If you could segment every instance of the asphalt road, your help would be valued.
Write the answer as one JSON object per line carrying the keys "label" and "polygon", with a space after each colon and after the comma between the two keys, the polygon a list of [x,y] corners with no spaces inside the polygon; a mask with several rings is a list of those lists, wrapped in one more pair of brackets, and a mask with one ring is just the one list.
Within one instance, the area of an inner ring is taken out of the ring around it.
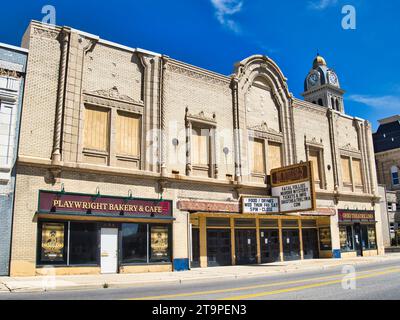
{"label": "asphalt road", "polygon": [[117,300],[121,299],[163,300],[295,300],[400,300],[400,259],[388,262],[360,265],[356,267],[350,266],[346,268],[338,267],[325,270],[290,273],[225,281],[207,281],[181,284],[183,285],[169,284],[145,286],[137,286],[129,288],[114,288],[78,291],[60,291],[28,293],[0,293],[0,300]]}

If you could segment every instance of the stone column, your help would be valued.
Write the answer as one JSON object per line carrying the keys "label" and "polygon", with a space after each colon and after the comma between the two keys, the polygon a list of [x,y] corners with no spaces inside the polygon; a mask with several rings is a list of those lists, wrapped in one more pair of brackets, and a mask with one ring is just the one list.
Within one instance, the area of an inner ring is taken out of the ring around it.
{"label": "stone column", "polygon": [[327,113],[329,125],[330,143],[331,150],[332,156],[332,164],[334,179],[334,189],[337,190],[339,189],[338,165],[337,150],[336,141],[335,126],[334,111],[330,109],[328,109]]}
{"label": "stone column", "polygon": [[234,121],[233,128],[234,132],[235,164],[235,181],[241,182],[242,178],[241,169],[241,162],[240,157],[241,159],[240,134],[239,132],[240,128],[239,121],[239,117],[238,82],[238,78],[232,78],[231,85],[233,104],[233,109]]}
{"label": "stone column", "polygon": [[160,125],[159,150],[160,160],[159,158],[160,166],[160,170],[161,176],[166,176],[167,172],[166,159],[167,159],[166,132],[166,121],[165,117],[166,105],[166,96],[167,98],[166,91],[166,75],[167,65],[170,58],[164,55],[161,59],[160,68],[160,92],[161,90],[160,99]]}
{"label": "stone column", "polygon": [[61,53],[60,66],[58,90],[57,98],[55,126],[54,139],[52,157],[52,163],[56,165],[62,161],[62,152],[61,147],[63,114],[64,108],[65,86],[66,81],[68,49],[70,29],[63,28],[60,34]]}

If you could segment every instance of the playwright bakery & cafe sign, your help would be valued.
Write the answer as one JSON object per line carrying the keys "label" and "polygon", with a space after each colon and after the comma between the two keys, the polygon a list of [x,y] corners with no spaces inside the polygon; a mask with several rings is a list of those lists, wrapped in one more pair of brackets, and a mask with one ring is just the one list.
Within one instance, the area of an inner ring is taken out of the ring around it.
{"label": "playwright bakery & cafe sign", "polygon": [[59,214],[72,214],[81,215],[131,217],[172,217],[172,201],[166,200],[141,199],[96,195],[89,195],[73,193],[65,193],[45,191],[39,191],[39,196],[38,213]]}
{"label": "playwright bakery & cafe sign", "polygon": [[297,165],[271,170],[271,182],[272,196],[279,198],[280,210],[281,213],[286,213],[310,211],[315,211],[316,207],[316,201],[312,170],[312,162],[306,162]]}

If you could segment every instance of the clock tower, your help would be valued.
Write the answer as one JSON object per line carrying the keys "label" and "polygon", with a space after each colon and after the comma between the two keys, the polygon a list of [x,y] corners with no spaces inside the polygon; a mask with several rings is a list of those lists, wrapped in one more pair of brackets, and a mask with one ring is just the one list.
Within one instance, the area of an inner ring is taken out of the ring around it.
{"label": "clock tower", "polygon": [[306,78],[304,86],[306,91],[302,94],[305,100],[312,103],[344,113],[344,109],[343,96],[345,91],[341,89],[338,77],[334,70],[328,67],[324,58],[318,54],[313,63],[313,66]]}

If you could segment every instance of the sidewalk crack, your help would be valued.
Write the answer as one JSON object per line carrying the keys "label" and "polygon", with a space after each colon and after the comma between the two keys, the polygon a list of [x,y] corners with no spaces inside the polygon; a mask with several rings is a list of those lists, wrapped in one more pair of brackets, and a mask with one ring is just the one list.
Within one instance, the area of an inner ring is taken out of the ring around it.
{"label": "sidewalk crack", "polygon": [[13,290],[7,286],[7,284],[3,282],[0,282],[3,286],[4,285],[5,288],[11,293],[13,293]]}

